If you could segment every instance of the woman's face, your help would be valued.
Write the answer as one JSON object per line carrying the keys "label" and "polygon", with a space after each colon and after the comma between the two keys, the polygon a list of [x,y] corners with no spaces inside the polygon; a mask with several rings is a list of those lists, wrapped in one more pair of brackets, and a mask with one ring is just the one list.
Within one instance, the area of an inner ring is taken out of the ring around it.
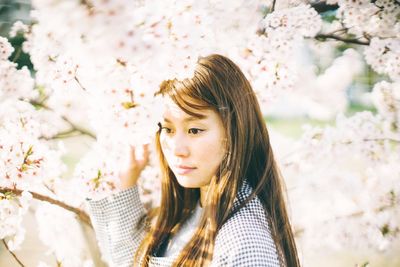
{"label": "woman's face", "polygon": [[199,118],[193,117],[186,113],[175,104],[169,97],[164,97],[164,109],[163,120],[161,124],[160,143],[163,154],[169,166],[175,175],[180,185],[189,188],[197,188],[205,186],[209,184],[212,178],[216,174],[225,154],[224,140],[226,139],[225,132],[221,119],[215,111],[211,110],[194,110],[195,112],[204,115],[204,118]]}

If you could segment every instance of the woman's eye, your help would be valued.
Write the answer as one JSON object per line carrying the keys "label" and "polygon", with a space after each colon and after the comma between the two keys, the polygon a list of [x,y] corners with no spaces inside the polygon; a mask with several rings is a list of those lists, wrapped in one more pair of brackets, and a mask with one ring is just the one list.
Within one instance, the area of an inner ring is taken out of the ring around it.
{"label": "woman's eye", "polygon": [[194,128],[190,128],[188,132],[190,134],[194,134],[194,135],[198,134],[203,131],[202,129]]}
{"label": "woman's eye", "polygon": [[173,131],[169,128],[167,127],[161,127],[161,131],[165,131],[164,132],[169,134],[170,133]]}
{"label": "woman's eye", "polygon": [[164,126],[160,123],[158,123],[159,129],[160,132],[164,132],[169,134],[170,133],[172,132],[171,128],[166,127]]}

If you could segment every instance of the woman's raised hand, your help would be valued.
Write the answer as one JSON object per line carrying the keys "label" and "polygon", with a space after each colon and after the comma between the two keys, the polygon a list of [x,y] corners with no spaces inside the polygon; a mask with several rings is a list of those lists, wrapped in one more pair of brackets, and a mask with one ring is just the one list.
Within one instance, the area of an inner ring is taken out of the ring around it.
{"label": "woman's raised hand", "polygon": [[121,182],[121,188],[122,190],[130,188],[136,185],[142,171],[145,168],[149,161],[149,143],[141,146],[142,149],[138,149],[138,147],[131,146],[129,157],[129,165],[119,173],[119,177]]}

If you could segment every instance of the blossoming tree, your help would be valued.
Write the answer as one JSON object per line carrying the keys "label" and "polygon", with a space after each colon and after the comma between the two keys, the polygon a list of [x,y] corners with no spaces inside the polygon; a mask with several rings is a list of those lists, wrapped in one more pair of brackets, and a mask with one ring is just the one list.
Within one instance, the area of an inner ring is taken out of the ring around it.
{"label": "blossoming tree", "polygon": [[[25,236],[23,221],[29,210],[34,210],[39,229],[39,237],[62,266],[92,266],[93,262],[88,255],[79,253],[80,246],[67,239],[63,242],[54,242],[54,236],[66,234],[60,224],[70,225],[75,230],[77,222],[90,225],[84,206],[85,198],[96,199],[109,196],[118,189],[117,175],[121,167],[127,164],[127,154],[130,146],[150,142],[160,113],[153,94],[162,80],[192,76],[194,64],[199,56],[215,53],[227,55],[240,65],[251,82],[266,115],[294,110],[312,118],[329,120],[336,117],[335,125],[306,126],[301,137],[276,146],[279,163],[287,182],[293,222],[299,246],[307,260],[307,252],[325,246],[333,248],[372,248],[379,251],[390,250],[399,235],[400,151],[400,3],[396,0],[263,1],[259,0],[163,1],[33,0],[32,25],[15,23],[9,36],[24,35],[23,51],[29,55],[34,67],[32,74],[26,67],[19,68],[11,56],[14,50],[6,38],[0,37],[0,234],[4,245],[21,267],[24,262],[16,256]],[[361,97],[373,106],[376,111],[361,111],[349,116],[343,115],[348,105],[347,89],[364,69],[370,69],[376,77]],[[159,197],[157,166],[153,159],[142,175],[140,183],[143,200],[150,206],[156,205]],[[72,163],[66,164],[71,139],[81,135],[80,144],[87,148]]]}

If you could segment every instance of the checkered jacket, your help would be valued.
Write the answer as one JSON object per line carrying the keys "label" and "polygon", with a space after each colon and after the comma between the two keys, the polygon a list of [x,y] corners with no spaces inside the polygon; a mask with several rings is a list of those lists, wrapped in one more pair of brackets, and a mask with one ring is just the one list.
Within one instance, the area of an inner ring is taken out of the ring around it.
{"label": "checkered jacket", "polygon": [[[211,267],[224,266],[273,267],[280,266],[277,249],[271,235],[271,231],[262,205],[258,198],[254,198],[236,213],[222,226],[217,234],[214,249],[213,259],[211,263]],[[137,186],[118,193],[111,197],[95,201],[88,201],[90,214],[92,222],[103,258],[111,267],[132,267],[134,254],[145,234],[144,226],[138,229],[137,226],[139,221],[145,214],[144,208],[140,201]],[[168,257],[151,257],[149,266],[153,267],[160,266],[164,267],[171,266],[178,254]],[[243,200],[253,191],[246,182],[239,191],[234,206]]]}

